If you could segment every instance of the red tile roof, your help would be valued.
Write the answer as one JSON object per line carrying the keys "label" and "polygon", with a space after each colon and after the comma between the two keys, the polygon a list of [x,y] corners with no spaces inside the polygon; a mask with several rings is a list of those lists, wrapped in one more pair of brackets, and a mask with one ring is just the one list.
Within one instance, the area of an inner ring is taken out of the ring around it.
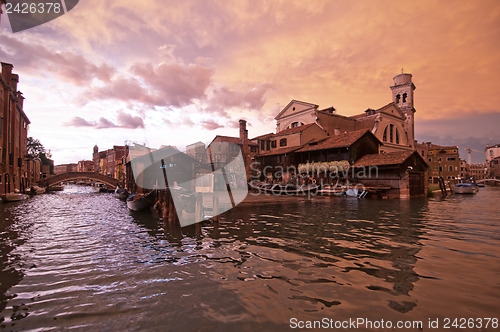
{"label": "red tile roof", "polygon": [[300,149],[296,152],[302,152],[318,150],[330,149],[335,148],[348,147],[353,144],[363,136],[368,133],[372,133],[368,129],[360,130],[342,133],[338,135],[330,136],[320,141],[316,140],[311,141],[306,144]]}
{"label": "red tile roof", "polygon": [[315,123],[309,123],[311,124],[307,124],[300,126],[291,128],[283,130],[275,134],[274,136],[279,136],[296,133],[303,131],[313,126],[317,126],[317,124]]}
{"label": "red tile roof", "polygon": [[275,134],[273,133],[270,133],[262,135],[252,138],[251,140],[260,139],[265,139],[269,137],[271,137]]}
{"label": "red tile roof", "polygon": [[[236,137],[232,137],[228,136],[217,135],[212,141],[209,145],[210,145],[215,142],[226,142],[235,144],[240,145],[240,138]],[[257,146],[257,144],[250,142],[248,142],[248,145]]]}
{"label": "red tile roof", "polygon": [[399,165],[403,163],[413,154],[418,152],[411,150],[406,151],[394,152],[387,153],[375,154],[369,154],[364,156],[354,163],[353,167],[381,166],[395,165]]}
{"label": "red tile roof", "polygon": [[258,154],[256,157],[260,157],[276,155],[284,154],[289,153],[301,148],[301,146],[293,146],[295,147],[290,147],[280,148],[272,151],[268,151],[263,153]]}

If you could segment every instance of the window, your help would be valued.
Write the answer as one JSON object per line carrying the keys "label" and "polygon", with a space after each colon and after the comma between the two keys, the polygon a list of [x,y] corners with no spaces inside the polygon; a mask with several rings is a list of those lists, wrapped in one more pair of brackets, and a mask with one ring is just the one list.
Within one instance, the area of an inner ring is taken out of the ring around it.
{"label": "window", "polygon": [[266,150],[270,150],[271,143],[268,139],[266,142]]}
{"label": "window", "polygon": [[383,134],[383,141],[386,142],[387,142],[387,131],[388,127],[386,127]]}
{"label": "window", "polygon": [[271,141],[271,146],[272,148],[276,148],[277,147],[277,143],[276,140],[272,140],[274,141]]}
{"label": "window", "polygon": [[393,143],[393,137],[394,125],[392,124],[390,124],[389,135],[390,133],[390,142]]}
{"label": "window", "polygon": [[443,167],[441,166],[439,166],[439,172],[442,172],[443,171]]}
{"label": "window", "polygon": [[395,129],[396,143],[397,144],[399,144],[400,143],[399,138],[399,134],[397,128]]}
{"label": "window", "polygon": [[281,139],[280,140],[280,147],[288,146],[287,145],[287,139],[285,138]]}
{"label": "window", "polygon": [[403,96],[403,103],[406,103],[407,101],[407,93],[404,93]]}
{"label": "window", "polygon": [[493,150],[488,151],[490,152],[490,156],[493,157]]}
{"label": "window", "polygon": [[432,158],[429,158],[428,161],[431,162],[432,162]]}
{"label": "window", "polygon": [[456,160],[455,157],[449,157],[448,156],[447,161],[455,161]]}
{"label": "window", "polygon": [[294,128],[299,126],[299,123],[298,122],[294,122],[291,124],[291,128]]}
{"label": "window", "polygon": [[260,149],[263,150],[265,150],[265,141],[263,140],[262,139]]}
{"label": "window", "polygon": [[396,97],[396,103],[399,103],[400,102],[400,98],[401,98],[400,94],[397,94]]}
{"label": "window", "polygon": [[453,166],[449,166],[449,171],[452,172],[453,170]]}
{"label": "window", "polygon": [[440,157],[438,157],[438,161],[442,161],[442,158]]}

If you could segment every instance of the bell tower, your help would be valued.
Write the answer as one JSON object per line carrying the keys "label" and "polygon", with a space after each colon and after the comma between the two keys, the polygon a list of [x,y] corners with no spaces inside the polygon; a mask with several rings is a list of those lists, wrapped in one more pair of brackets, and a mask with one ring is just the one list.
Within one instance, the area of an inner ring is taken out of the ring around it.
{"label": "bell tower", "polygon": [[394,82],[394,85],[390,87],[392,94],[392,99],[394,103],[398,105],[398,106],[406,116],[405,124],[407,132],[409,145],[414,147],[414,114],[416,111],[414,107],[414,91],[416,88],[412,81],[412,75],[407,73],[403,73],[403,69],[401,73],[393,78]]}

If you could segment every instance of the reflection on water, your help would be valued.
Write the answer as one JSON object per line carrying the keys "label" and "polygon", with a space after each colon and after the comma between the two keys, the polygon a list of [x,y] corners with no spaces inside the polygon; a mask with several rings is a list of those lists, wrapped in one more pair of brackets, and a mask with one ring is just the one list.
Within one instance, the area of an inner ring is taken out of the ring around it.
{"label": "reflection on water", "polygon": [[500,197],[500,188],[484,188],[477,195],[404,201],[339,198],[250,207],[239,207],[226,213],[219,222],[193,225],[182,229],[165,226],[149,213],[130,213],[126,205],[109,194],[94,194],[89,188],[72,187],[60,193],[37,196],[27,201],[0,206],[0,324],[7,329],[62,328],[149,330],[156,327],[168,330],[288,330],[290,318],[295,317],[301,320],[329,318],[344,319],[363,317],[374,320],[426,320],[437,317],[498,317],[500,236],[500,220],[496,203]]}

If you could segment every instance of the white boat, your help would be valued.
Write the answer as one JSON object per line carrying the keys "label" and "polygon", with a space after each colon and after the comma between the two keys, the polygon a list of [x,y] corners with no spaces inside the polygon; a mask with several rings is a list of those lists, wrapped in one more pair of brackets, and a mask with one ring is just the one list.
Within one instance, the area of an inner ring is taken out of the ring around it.
{"label": "white boat", "polygon": [[12,202],[24,200],[28,198],[29,198],[29,196],[25,194],[13,192],[14,193],[9,193],[0,195],[0,198],[2,198],[2,201],[7,202]]}
{"label": "white boat", "polygon": [[474,184],[470,183],[459,183],[454,186],[454,192],[457,194],[473,194],[477,193],[478,189]]}

